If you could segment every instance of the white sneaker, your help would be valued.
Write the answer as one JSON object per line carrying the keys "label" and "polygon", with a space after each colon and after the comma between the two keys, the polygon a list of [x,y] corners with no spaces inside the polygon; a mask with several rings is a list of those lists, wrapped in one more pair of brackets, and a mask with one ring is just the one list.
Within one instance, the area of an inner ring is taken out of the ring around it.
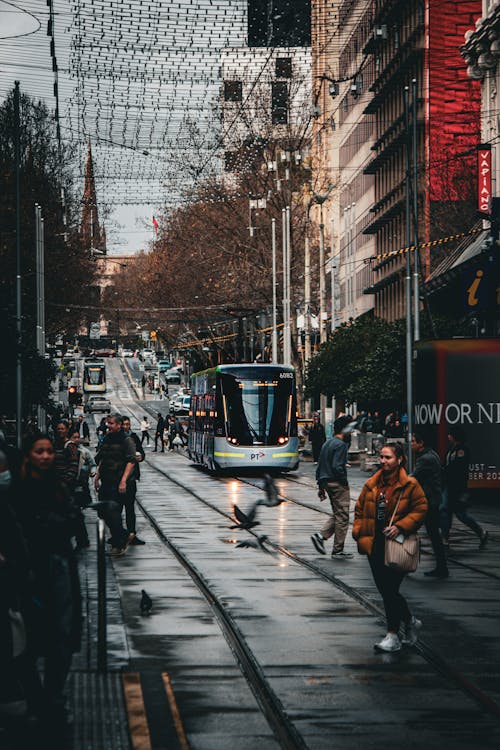
{"label": "white sneaker", "polygon": [[374,647],[376,651],[391,652],[396,652],[401,650],[402,646],[401,642],[397,634],[390,632],[388,632],[384,638],[378,643]]}
{"label": "white sneaker", "polygon": [[418,620],[416,617],[412,616],[410,622],[405,624],[405,636],[402,640],[402,644],[412,646],[416,644],[418,639],[418,632],[422,626],[422,621]]}

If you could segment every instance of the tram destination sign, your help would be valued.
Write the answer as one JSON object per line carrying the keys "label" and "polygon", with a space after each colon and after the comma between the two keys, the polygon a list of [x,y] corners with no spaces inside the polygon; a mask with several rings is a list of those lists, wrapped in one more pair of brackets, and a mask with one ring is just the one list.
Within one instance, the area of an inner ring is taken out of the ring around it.
{"label": "tram destination sign", "polygon": [[500,488],[500,482],[500,374],[500,339],[453,339],[418,343],[416,349],[415,425],[423,428],[433,442],[443,460],[446,453],[448,428],[452,425],[459,425],[463,428],[470,451],[469,488]]}

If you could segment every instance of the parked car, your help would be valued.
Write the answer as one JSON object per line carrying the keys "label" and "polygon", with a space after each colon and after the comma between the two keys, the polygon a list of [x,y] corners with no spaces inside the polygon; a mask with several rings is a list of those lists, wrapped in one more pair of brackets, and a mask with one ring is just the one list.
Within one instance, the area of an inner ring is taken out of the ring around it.
{"label": "parked car", "polygon": [[114,349],[110,348],[103,348],[95,350],[95,355],[98,357],[113,357],[116,355],[116,351]]}
{"label": "parked car", "polygon": [[181,373],[180,369],[176,367],[172,367],[166,372],[165,379],[167,383],[180,384],[181,380]]}
{"label": "parked car", "polygon": [[139,357],[143,362],[150,361],[154,361],[155,359],[155,354],[154,350],[150,349],[144,349],[139,353]]}
{"label": "parked car", "polygon": [[185,395],[181,392],[179,392],[174,394],[170,397],[169,408],[170,412],[173,413],[175,412],[178,406],[182,401]]}
{"label": "parked car", "polygon": [[84,411],[88,413],[101,412],[107,413],[111,413],[111,403],[109,399],[104,396],[98,395],[90,395],[84,407]]}
{"label": "parked car", "polygon": [[134,352],[130,349],[123,349],[121,352],[121,357],[124,358],[130,358],[134,356]]}
{"label": "parked car", "polygon": [[171,408],[173,409],[173,413],[177,415],[185,415],[189,414],[190,408],[190,396],[183,395],[181,399],[175,400],[173,404],[171,402]]}
{"label": "parked car", "polygon": [[169,360],[162,359],[158,361],[158,369],[161,374],[161,372],[165,372],[170,369],[171,369],[172,366]]}

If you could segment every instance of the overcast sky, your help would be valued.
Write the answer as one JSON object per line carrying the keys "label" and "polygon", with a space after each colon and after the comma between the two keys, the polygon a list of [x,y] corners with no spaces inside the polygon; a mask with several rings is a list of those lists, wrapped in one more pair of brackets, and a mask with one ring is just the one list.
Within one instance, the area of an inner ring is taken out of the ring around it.
{"label": "overcast sky", "polygon": [[[213,106],[219,90],[221,48],[241,45],[245,44],[246,0],[199,0],[194,4],[189,0],[78,0],[78,16],[74,16],[75,0],[53,0],[55,53],[58,65],[59,103],[62,138],[79,143],[79,158],[75,168],[82,185],[87,139],[91,140],[94,158],[98,204],[108,206],[111,213],[106,223],[109,254],[130,253],[145,248],[154,235],[152,217],[175,203],[179,191],[196,171],[196,164],[206,165],[210,158],[217,117]],[[45,0],[0,1],[0,99],[4,98],[19,79],[22,92],[44,99],[51,110],[55,109],[54,80],[47,27],[50,12]]]}

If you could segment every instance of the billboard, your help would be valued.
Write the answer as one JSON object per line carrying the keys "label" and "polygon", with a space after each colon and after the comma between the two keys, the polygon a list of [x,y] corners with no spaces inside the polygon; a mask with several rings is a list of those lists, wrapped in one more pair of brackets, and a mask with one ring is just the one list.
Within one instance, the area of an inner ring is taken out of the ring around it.
{"label": "billboard", "polygon": [[419,342],[416,347],[415,392],[415,426],[421,426],[430,437],[443,460],[446,453],[448,443],[447,432],[449,426],[459,424],[465,431],[467,444],[470,450],[469,488],[500,488],[500,339],[453,339],[439,341]]}

